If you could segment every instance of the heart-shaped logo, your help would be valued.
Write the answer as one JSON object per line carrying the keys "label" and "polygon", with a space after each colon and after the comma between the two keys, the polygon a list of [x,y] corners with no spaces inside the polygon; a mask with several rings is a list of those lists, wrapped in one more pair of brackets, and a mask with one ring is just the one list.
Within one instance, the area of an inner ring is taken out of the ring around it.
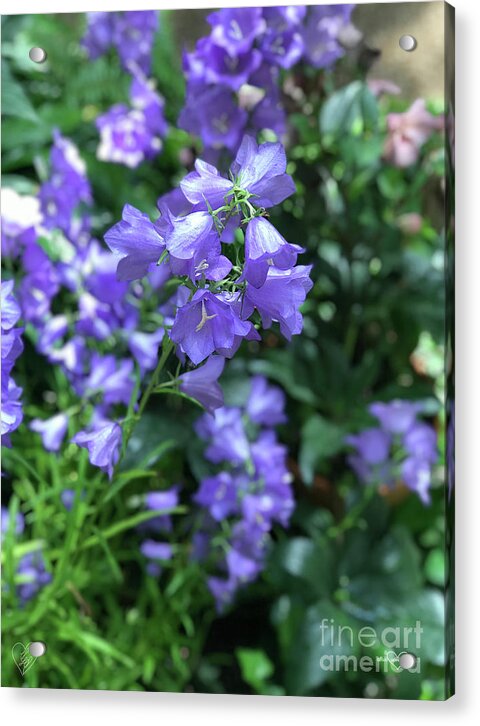
{"label": "heart-shaped logo", "polygon": [[394,672],[400,672],[403,670],[400,664],[399,656],[393,650],[385,651],[385,655]]}
{"label": "heart-shaped logo", "polygon": [[26,645],[18,641],[12,648],[12,657],[22,676],[24,676],[29,669],[33,666],[37,658],[31,655],[29,650],[30,642]]}

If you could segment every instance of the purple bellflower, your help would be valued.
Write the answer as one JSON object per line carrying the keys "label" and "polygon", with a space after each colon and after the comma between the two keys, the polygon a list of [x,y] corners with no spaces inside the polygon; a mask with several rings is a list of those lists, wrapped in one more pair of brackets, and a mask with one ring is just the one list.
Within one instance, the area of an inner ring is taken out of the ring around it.
{"label": "purple bellflower", "polygon": [[10,447],[10,433],[17,429],[23,418],[22,405],[20,399],[23,390],[17,386],[11,375],[16,360],[21,354],[23,350],[23,344],[21,339],[22,329],[16,326],[21,314],[20,308],[13,294],[14,281],[10,280],[1,282],[1,331],[2,335],[1,354],[2,367],[1,372],[1,429],[2,443]]}
{"label": "purple bellflower", "polygon": [[[204,526],[200,531],[202,558],[205,559],[209,540],[212,560],[217,562],[217,572],[206,581],[215,601],[220,612],[230,603],[239,587],[256,579],[263,568],[270,541],[270,533],[275,522],[287,528],[294,505],[291,483],[292,478],[286,467],[286,448],[278,443],[273,425],[285,420],[283,408],[284,396],[278,388],[269,385],[265,378],[257,375],[252,381],[249,398],[245,407],[225,407],[217,410],[214,415],[204,414],[196,424],[197,434],[208,443],[204,458],[221,468],[214,474],[203,478],[194,500],[205,512]],[[217,545],[220,531],[230,532],[222,546]],[[193,557],[197,557],[196,548]]]}
{"label": "purple bellflower", "polygon": [[436,433],[432,426],[418,418],[423,406],[415,402],[395,400],[388,403],[374,402],[369,407],[369,411],[380,422],[380,427],[367,429],[358,434],[346,437],[346,443],[357,451],[348,457],[349,464],[363,482],[367,484],[371,483],[392,485],[398,481],[403,481],[407,487],[416,493],[424,504],[430,503],[430,487],[432,479],[432,469],[438,458]]}

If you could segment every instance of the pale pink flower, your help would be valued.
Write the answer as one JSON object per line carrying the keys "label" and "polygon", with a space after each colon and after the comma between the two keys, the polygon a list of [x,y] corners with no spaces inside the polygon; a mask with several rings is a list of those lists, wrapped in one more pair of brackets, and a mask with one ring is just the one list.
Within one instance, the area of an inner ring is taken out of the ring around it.
{"label": "pale pink flower", "polygon": [[419,233],[421,230],[423,221],[422,217],[417,213],[413,212],[411,213],[407,213],[400,215],[397,219],[397,225],[405,234],[412,235]]}
{"label": "pale pink flower", "polygon": [[384,150],[384,157],[394,165],[402,168],[410,166],[417,161],[420,149],[434,131],[443,129],[443,118],[434,116],[427,111],[425,101],[418,98],[404,114],[392,113],[387,116],[387,125],[389,133]]}

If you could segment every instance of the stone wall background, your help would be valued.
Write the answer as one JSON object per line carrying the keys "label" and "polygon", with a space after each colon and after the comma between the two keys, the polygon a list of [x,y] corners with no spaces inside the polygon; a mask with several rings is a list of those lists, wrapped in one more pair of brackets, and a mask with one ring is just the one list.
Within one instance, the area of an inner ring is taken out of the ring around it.
{"label": "stone wall background", "polygon": [[[358,6],[355,11],[354,22],[363,32],[368,46],[382,51],[379,59],[375,61],[368,75],[373,78],[391,79],[401,88],[403,97],[413,100],[418,97],[433,98],[442,98],[444,94],[444,2],[436,0],[432,2],[398,3],[375,3]],[[412,34],[417,40],[418,44],[416,50],[410,53],[403,51],[398,42],[402,34]]]}

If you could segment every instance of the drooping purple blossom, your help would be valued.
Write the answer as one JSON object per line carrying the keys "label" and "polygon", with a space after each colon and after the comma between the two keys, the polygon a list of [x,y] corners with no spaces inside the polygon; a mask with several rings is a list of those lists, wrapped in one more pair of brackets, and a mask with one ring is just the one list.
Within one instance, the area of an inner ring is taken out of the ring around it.
{"label": "drooping purple blossom", "polygon": [[23,418],[23,411],[20,399],[23,390],[18,387],[11,376],[11,372],[17,359],[23,351],[23,344],[21,339],[22,329],[16,326],[21,315],[21,311],[13,293],[14,281],[10,280],[1,282],[1,331],[2,335],[1,354],[2,365],[1,370],[1,429],[2,443],[10,447],[10,433],[17,429]]}
{"label": "drooping purple blossom", "polygon": [[215,521],[221,521],[226,517],[237,512],[238,508],[236,485],[234,478],[227,472],[221,472],[217,475],[212,477],[208,477],[202,480],[200,487],[194,498],[197,503],[206,508]]}
{"label": "drooping purple blossom", "polygon": [[87,178],[85,164],[79,154],[77,147],[67,138],[55,131],[53,144],[50,155],[51,169],[49,178],[41,187],[39,193],[43,216],[43,223],[47,229],[57,229],[62,231],[70,241],[80,245],[83,239],[83,233],[88,230],[89,225],[87,216],[75,217],[81,205],[90,205],[92,200],[90,185]]}
{"label": "drooping purple blossom", "polygon": [[122,430],[118,423],[111,421],[98,422],[90,431],[80,431],[73,437],[72,442],[83,448],[87,448],[89,455],[89,459],[92,465],[98,467],[103,471],[107,473],[111,480],[114,468],[119,459],[122,436]]}
{"label": "drooping purple blossom", "polygon": [[269,221],[261,217],[256,217],[248,223],[245,236],[245,261],[244,278],[255,287],[260,288],[266,281],[269,269],[273,265],[279,269],[284,269],[288,270],[294,267],[299,253],[305,250],[301,247],[288,243]]}
{"label": "drooping purple blossom", "polygon": [[35,242],[26,245],[23,252],[22,261],[24,276],[20,283],[19,290],[19,298],[24,319],[41,327],[50,314],[52,301],[58,292],[60,287],[58,271],[42,248]]}
{"label": "drooping purple blossom", "polygon": [[68,416],[64,413],[60,413],[46,420],[39,419],[35,419],[31,421],[30,426],[31,430],[41,435],[44,448],[48,451],[59,451],[66,434],[68,426]]}
{"label": "drooping purple blossom", "polygon": [[240,464],[249,458],[249,444],[242,420],[242,413],[239,408],[231,407],[224,407],[216,410],[212,415],[206,414],[197,421],[195,429],[199,437],[209,442],[205,454],[206,458],[215,463],[228,461]]}
{"label": "drooping purple blossom", "polygon": [[116,49],[120,57],[124,69],[129,70],[132,63],[139,66],[147,75],[151,69],[151,56],[154,38],[159,26],[159,11],[127,11],[125,12],[87,12],[87,28],[82,43],[90,58],[95,59],[105,54],[112,46]]}
{"label": "drooping purple blossom", "polygon": [[151,265],[157,263],[165,249],[164,240],[155,224],[151,222],[147,215],[127,204],[123,211],[122,220],[112,227],[105,235],[105,242],[120,261],[117,268],[117,275],[120,280],[131,280],[140,278],[146,275]]}
{"label": "drooping purple blossom", "polygon": [[245,110],[238,107],[234,99],[231,89],[194,83],[195,91],[188,94],[186,104],[180,114],[178,121],[179,126],[189,132],[201,135],[207,149],[220,149],[224,147],[234,153],[238,147],[243,134],[248,116]]}
{"label": "drooping purple blossom", "polygon": [[215,352],[229,357],[234,347],[236,337],[245,338],[252,330],[252,323],[241,320],[234,307],[207,290],[200,289],[196,292],[191,300],[178,310],[170,335],[171,339],[180,346],[194,364],[199,364]]}
{"label": "drooping purple blossom", "polygon": [[311,267],[299,265],[289,270],[280,270],[271,266],[264,284],[259,288],[247,283],[245,298],[245,315],[249,316],[253,309],[257,309],[262,319],[263,326],[268,329],[274,321],[279,323],[282,334],[290,341],[292,335],[301,333],[303,326],[303,318],[299,309],[313,285],[310,275]]}
{"label": "drooping purple blossom", "polygon": [[166,135],[167,127],[163,113],[164,103],[163,99],[156,91],[152,83],[137,70],[133,78],[130,93],[130,106],[123,104],[116,104],[96,119],[96,126],[100,133],[100,143],[97,150],[97,158],[103,161],[118,163],[134,168],[147,159],[153,159],[161,152],[163,144],[161,139]]}
{"label": "drooping purple blossom", "polygon": [[303,38],[306,60],[316,68],[329,68],[340,58],[345,54],[345,47],[341,42],[342,32],[350,26],[352,12],[355,6],[351,4],[343,5],[322,5],[312,7],[303,27]]}
{"label": "drooping purple blossom", "polygon": [[[286,241],[264,216],[266,208],[280,203],[294,192],[295,186],[291,176],[286,172],[287,160],[282,144],[268,142],[260,145],[251,137],[245,136],[227,177],[210,164],[198,159],[194,170],[183,179],[179,189],[157,200],[161,216],[153,223],[146,215],[127,205],[124,209],[123,219],[106,233],[105,240],[118,259],[117,277],[122,280],[140,278],[148,274],[155,263],[168,269],[173,277],[184,278],[187,300],[182,300],[174,311],[169,337],[177,346],[177,354],[186,355],[196,366],[214,353],[228,358],[234,355],[243,340],[259,340],[259,334],[249,319],[255,310],[259,311],[264,327],[270,327],[274,321],[279,322],[282,333],[288,338],[302,331],[303,321],[300,309],[311,286],[310,267],[296,266],[297,257],[304,249]],[[242,226],[246,229],[244,249],[235,255],[230,246],[244,237]]]}
{"label": "drooping purple blossom", "polygon": [[284,412],[285,406],[285,393],[277,386],[270,385],[267,380],[262,376],[258,375],[251,378],[250,391],[246,406],[246,411],[251,421],[259,425],[267,427],[273,427],[286,421],[286,417]]}
{"label": "drooping purple blossom", "polygon": [[148,563],[146,568],[149,575],[157,577],[161,574],[162,570],[161,563],[171,560],[173,553],[172,545],[167,542],[158,542],[149,538],[143,542],[140,547],[140,550],[143,556],[147,559]]}
{"label": "drooping purple blossom", "polygon": [[18,563],[17,573],[21,578],[21,582],[17,588],[18,595],[23,604],[27,603],[31,599],[46,585],[50,583],[52,579],[51,573],[47,571],[42,552],[38,550],[23,556]]}
{"label": "drooping purple blossom", "polygon": [[95,352],[92,356],[90,366],[90,374],[81,382],[81,395],[92,397],[101,392],[103,404],[107,406],[119,403],[127,405],[130,401],[134,384],[133,375],[133,363],[131,359],[119,360],[112,355],[103,356]]}
{"label": "drooping purple blossom", "polygon": [[199,368],[184,373],[179,377],[180,383],[179,387],[182,392],[197,400],[211,413],[216,409],[222,407],[224,402],[223,393],[218,381],[224,369],[225,361],[223,357],[213,355],[207,359],[205,364]]}
{"label": "drooping purple blossom", "polygon": [[225,8],[218,12],[211,13],[207,19],[212,28],[211,37],[212,41],[218,46],[228,49],[233,54],[242,53],[251,49],[255,39],[265,31],[266,24],[263,16],[265,11],[260,8]]}
{"label": "drooping purple blossom", "polygon": [[[1,508],[1,536],[2,542],[10,527],[10,513],[7,507],[3,506]],[[20,535],[23,533],[25,526],[25,522],[23,514],[18,511],[14,520],[14,535]]]}
{"label": "drooping purple blossom", "polygon": [[433,427],[418,418],[423,406],[416,402],[401,400],[394,400],[387,403],[375,402],[369,406],[369,411],[380,422],[380,427],[363,430],[359,434],[347,436],[345,442],[354,448],[356,452],[348,457],[349,464],[363,482],[367,484],[385,484],[390,486],[402,480],[408,488],[417,493],[422,502],[427,505],[430,501],[430,488],[432,477],[432,468],[438,459],[437,436]]}
{"label": "drooping purple blossom", "polygon": [[350,24],[353,5],[298,7],[220,9],[207,17],[211,29],[210,35],[200,39],[192,52],[185,54],[184,71],[187,81],[186,103],[179,117],[179,125],[202,139],[205,149],[205,158],[212,159],[222,148],[234,154],[243,134],[269,130],[279,135],[285,131],[285,113],[282,107],[280,70],[284,73],[303,58],[316,68],[329,68],[345,54],[345,48],[356,44],[361,34]]}
{"label": "drooping purple blossom", "polygon": [[152,333],[146,333],[139,331],[133,332],[129,337],[128,343],[131,352],[138,364],[142,372],[148,371],[154,369],[156,365],[158,357],[158,351],[164,334],[163,330],[160,329]]}
{"label": "drooping purple blossom", "polygon": [[169,543],[163,543],[152,540],[147,540],[141,544],[141,551],[144,556],[150,559],[165,561],[170,560],[173,554],[172,547]]}
{"label": "drooping purple blossom", "polygon": [[369,410],[380,422],[383,428],[393,434],[404,434],[409,430],[415,421],[420,408],[417,403],[403,400],[394,400],[388,403],[376,402],[370,405]]}
{"label": "drooping purple blossom", "polygon": [[[286,467],[286,449],[278,441],[272,426],[277,422],[284,420],[283,404],[285,399],[278,390],[258,375],[252,383],[250,397],[245,407],[224,407],[217,410],[214,415],[204,414],[196,424],[197,434],[208,443],[204,458],[221,467],[216,473],[203,478],[194,499],[205,514],[192,557],[205,559],[209,541],[211,554],[217,561],[217,572],[206,581],[220,611],[231,602],[238,588],[256,579],[263,568],[270,540],[270,532],[275,523],[288,526],[294,504],[291,486],[292,478]],[[268,429],[255,433],[256,428],[249,416],[256,390],[262,399],[258,408],[253,407],[253,414],[257,419],[257,427],[266,417]],[[220,539],[219,531],[229,532],[223,545],[213,544]]]}

